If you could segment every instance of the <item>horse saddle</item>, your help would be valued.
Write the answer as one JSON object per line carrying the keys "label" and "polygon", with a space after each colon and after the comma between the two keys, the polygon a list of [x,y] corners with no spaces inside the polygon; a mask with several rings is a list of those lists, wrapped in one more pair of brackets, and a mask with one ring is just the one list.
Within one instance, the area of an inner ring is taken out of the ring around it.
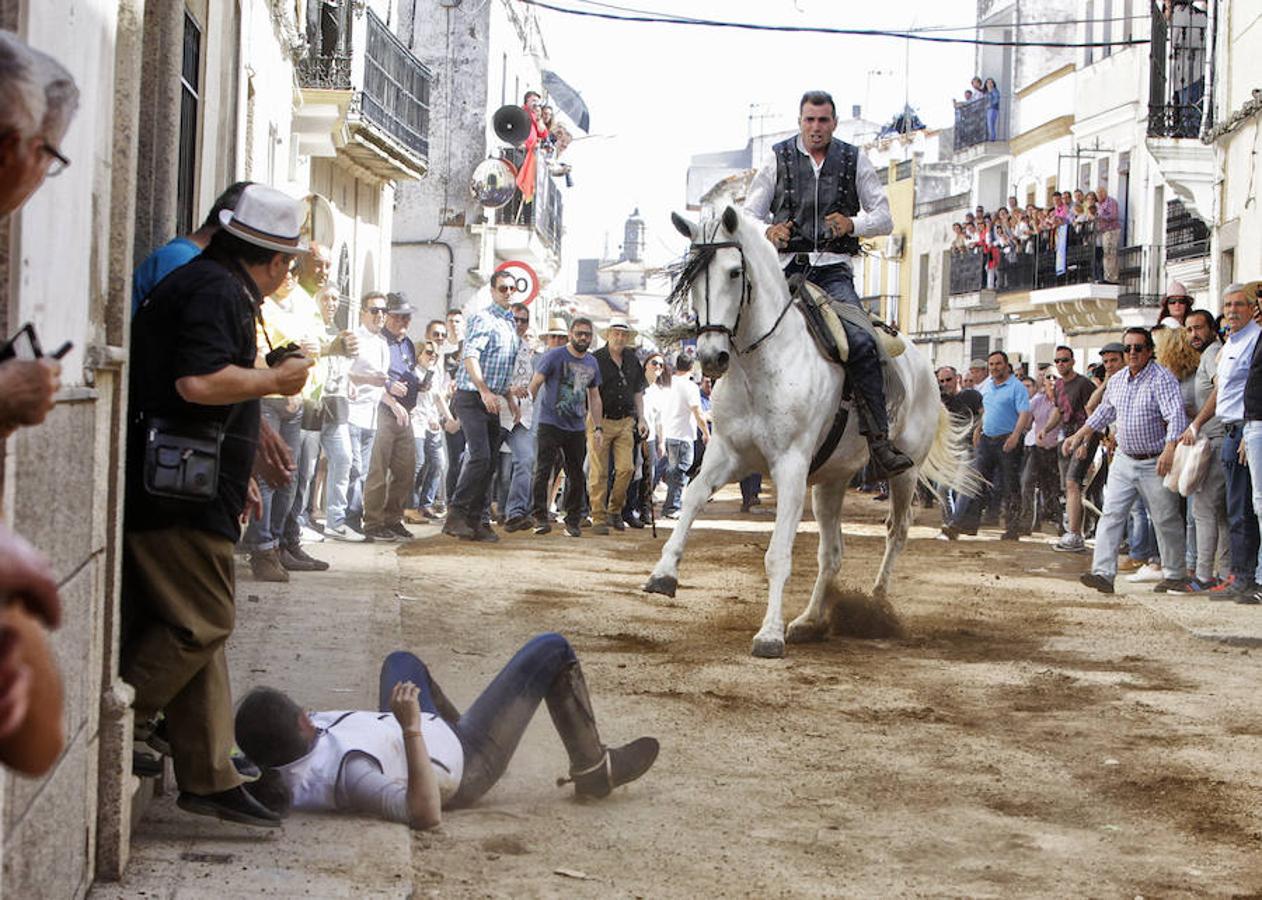
{"label": "horse saddle", "polygon": [[887,409],[891,418],[901,405],[905,395],[904,385],[891,361],[906,351],[906,343],[896,328],[878,319],[858,304],[847,302],[833,298],[817,285],[798,276],[790,279],[789,288],[808,324],[808,329],[821,353],[833,363],[844,366],[849,358],[849,344],[844,323],[868,332],[875,340],[884,381]]}

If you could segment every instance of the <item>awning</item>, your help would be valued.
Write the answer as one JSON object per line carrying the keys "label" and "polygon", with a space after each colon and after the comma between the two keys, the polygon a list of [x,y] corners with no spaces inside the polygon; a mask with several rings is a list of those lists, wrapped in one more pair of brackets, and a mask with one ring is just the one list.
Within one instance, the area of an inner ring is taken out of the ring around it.
{"label": "awning", "polygon": [[579,128],[586,133],[590,133],[590,117],[588,109],[580,94],[554,72],[545,70],[543,74],[543,86],[551,104],[562,111]]}

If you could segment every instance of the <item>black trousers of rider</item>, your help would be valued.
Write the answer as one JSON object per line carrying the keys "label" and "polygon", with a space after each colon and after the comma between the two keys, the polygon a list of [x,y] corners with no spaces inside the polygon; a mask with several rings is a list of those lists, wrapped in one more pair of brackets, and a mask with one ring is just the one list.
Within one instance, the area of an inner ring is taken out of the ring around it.
{"label": "black trousers of rider", "polygon": [[[871,430],[875,433],[888,434],[889,430],[884,384],[877,347],[873,336],[865,330],[855,327],[842,319],[850,350],[847,371],[857,395],[865,401],[871,418]],[[784,270],[786,278],[801,273],[834,299],[860,306],[859,297],[854,287],[852,269],[848,263],[820,266],[800,265],[795,258]],[[860,416],[861,429],[867,425]]]}

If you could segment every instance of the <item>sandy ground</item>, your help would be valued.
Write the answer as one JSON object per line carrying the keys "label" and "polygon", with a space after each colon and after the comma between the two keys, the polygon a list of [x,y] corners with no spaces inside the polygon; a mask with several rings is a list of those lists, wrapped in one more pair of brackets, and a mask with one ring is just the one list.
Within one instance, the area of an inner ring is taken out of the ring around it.
{"label": "sandy ground", "polygon": [[[709,505],[685,557],[675,600],[639,592],[661,546],[646,530],[611,537],[517,534],[490,548],[433,536],[400,550],[402,641],[421,651],[449,695],[465,706],[526,637],[552,629],[568,635],[583,660],[606,742],[656,734],[664,747],[655,770],[603,803],[577,803],[553,782],[567,770],[564,754],[545,712],[536,717],[506,777],[475,809],[451,813],[437,831],[413,836],[412,875],[417,896],[1083,896],[1262,895],[1262,708],[1258,704],[1259,649],[1195,635],[1258,633],[1259,609],[1130,593],[1107,598],[1077,585],[1086,557],[1055,554],[1044,537],[1008,545],[990,537],[950,544],[932,540],[937,511],[924,511],[893,582],[894,624],[867,616],[862,605],[882,548],[883,505],[862,494],[847,498],[846,564],[840,580],[851,606],[830,643],[790,647],[786,660],[753,660],[748,647],[765,608],[762,558],[772,526],[769,508],[742,517],[730,490]],[[804,607],[816,564],[812,522],[800,530],[785,608],[789,619]]]}

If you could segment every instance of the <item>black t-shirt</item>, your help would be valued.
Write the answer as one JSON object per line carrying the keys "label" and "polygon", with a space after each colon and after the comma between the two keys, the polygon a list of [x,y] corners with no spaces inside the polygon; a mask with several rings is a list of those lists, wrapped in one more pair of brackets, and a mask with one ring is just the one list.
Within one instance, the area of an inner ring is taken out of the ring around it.
{"label": "black t-shirt", "polygon": [[1095,389],[1095,384],[1087,377],[1079,374],[1071,381],[1061,379],[1056,382],[1055,396],[1057,407],[1061,413],[1062,423],[1062,436],[1068,437],[1080,429],[1089,417],[1085,406]]}
{"label": "black t-shirt", "polygon": [[974,423],[981,414],[983,409],[983,402],[981,394],[977,390],[970,388],[964,388],[954,395],[942,399],[949,413],[955,416],[963,416],[968,417],[969,421]]}
{"label": "black t-shirt", "polygon": [[635,395],[647,389],[647,381],[644,375],[643,368],[636,355],[631,349],[625,348],[622,353],[621,366],[615,365],[607,345],[594,352],[593,356],[599,367],[601,378],[599,389],[604,417],[612,420],[636,415]]}
{"label": "black t-shirt", "polygon": [[[176,380],[188,376],[209,375],[231,365],[249,368],[255,366],[257,309],[261,299],[251,278],[234,260],[217,259],[211,250],[165,278],[143,302],[133,321],[130,362],[128,453],[126,476],[125,530],[142,531],[181,526],[212,532],[236,542],[258,440],[260,412],[258,399],[221,407],[188,403],[176,392]],[[143,485],[145,418],[154,416],[192,423],[220,423],[224,426],[217,496],[204,503],[152,496]]]}

